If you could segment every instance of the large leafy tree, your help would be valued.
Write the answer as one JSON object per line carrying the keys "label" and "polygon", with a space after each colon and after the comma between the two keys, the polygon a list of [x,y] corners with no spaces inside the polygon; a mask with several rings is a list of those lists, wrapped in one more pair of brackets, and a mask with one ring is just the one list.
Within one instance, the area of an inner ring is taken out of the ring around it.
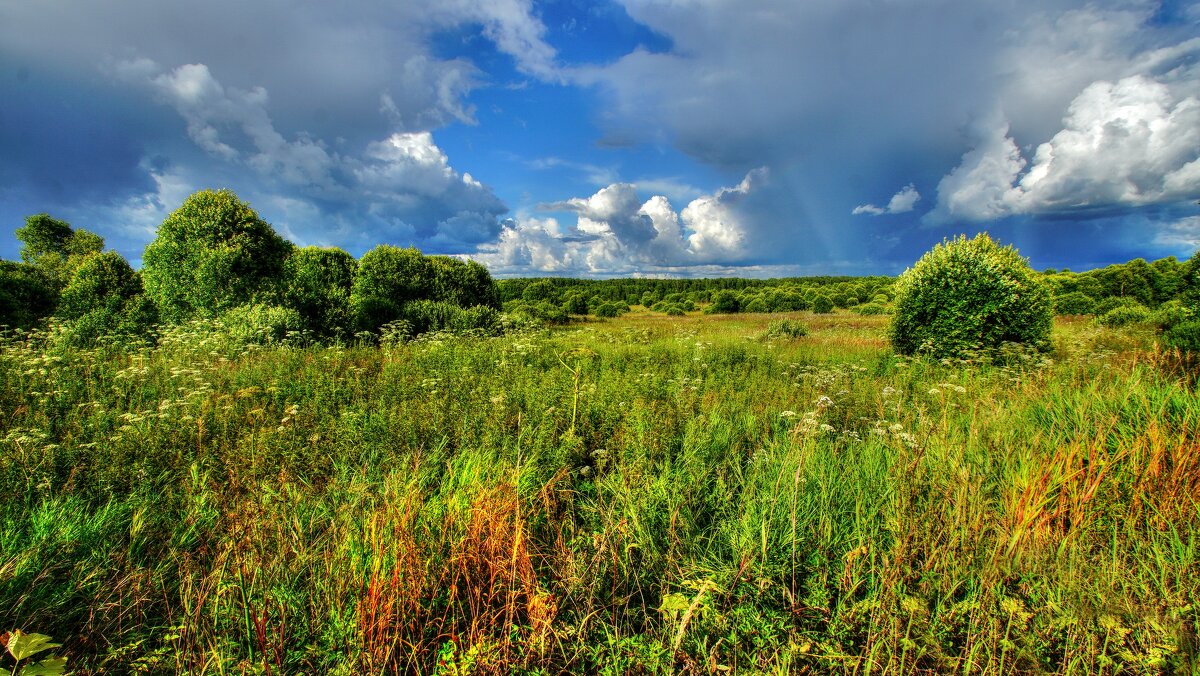
{"label": "large leafy tree", "polygon": [[230,190],[205,190],[193,194],[160,225],[155,239],[146,249],[143,259],[143,278],[147,293],[157,304],[165,321],[178,322],[197,317],[214,317],[231,308],[275,294],[287,256],[293,247]]}
{"label": "large leafy tree", "polygon": [[74,271],[89,256],[103,250],[104,240],[98,235],[83,229],[75,229],[68,223],[43,213],[27,217],[24,226],[16,230],[16,236],[22,243],[20,254],[24,262],[40,269],[54,288],[60,291],[69,281]]}

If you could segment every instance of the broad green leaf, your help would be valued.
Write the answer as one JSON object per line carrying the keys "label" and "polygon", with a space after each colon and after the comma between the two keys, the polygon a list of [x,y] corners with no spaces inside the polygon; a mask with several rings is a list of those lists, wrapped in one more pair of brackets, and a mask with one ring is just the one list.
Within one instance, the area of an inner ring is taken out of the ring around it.
{"label": "broad green leaf", "polygon": [[62,676],[65,672],[67,659],[65,657],[51,656],[40,662],[24,667],[21,672],[22,676]]}
{"label": "broad green leaf", "polygon": [[7,648],[11,655],[18,661],[25,659],[45,650],[61,646],[52,642],[49,636],[35,633],[27,634],[15,629],[10,636]]}

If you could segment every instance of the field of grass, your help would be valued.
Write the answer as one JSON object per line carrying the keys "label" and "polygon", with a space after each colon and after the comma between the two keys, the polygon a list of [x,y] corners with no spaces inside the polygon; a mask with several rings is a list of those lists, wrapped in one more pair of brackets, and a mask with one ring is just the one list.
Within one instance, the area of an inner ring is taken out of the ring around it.
{"label": "field of grass", "polygon": [[495,338],[435,338],[389,347],[246,347],[196,327],[164,335],[156,348],[45,352],[35,340],[10,335],[0,346],[0,631],[17,628],[54,636],[76,674],[686,673],[1192,673],[1200,646],[1200,406],[1188,364],[1155,348],[1152,334],[1059,319],[1050,355],[1019,353],[988,364],[899,359],[884,340],[887,317],[794,314],[810,331],[796,339],[765,339],[771,315],[639,316]]}

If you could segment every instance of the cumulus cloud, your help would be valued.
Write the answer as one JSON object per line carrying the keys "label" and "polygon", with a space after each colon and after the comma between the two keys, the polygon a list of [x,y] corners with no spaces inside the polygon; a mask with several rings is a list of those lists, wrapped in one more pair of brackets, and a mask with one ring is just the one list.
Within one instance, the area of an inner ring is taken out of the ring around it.
{"label": "cumulus cloud", "polygon": [[920,196],[914,185],[910,183],[892,196],[888,204],[884,207],[879,207],[873,204],[865,204],[855,207],[852,211],[852,215],[866,214],[876,216],[886,214],[906,213],[913,210]]}
{"label": "cumulus cloud", "polygon": [[597,275],[642,272],[679,274],[703,270],[716,270],[761,254],[773,242],[757,237],[754,221],[745,210],[746,202],[760,193],[769,173],[761,168],[750,171],[739,184],[699,197],[677,213],[666,196],[656,194],[642,203],[633,184],[619,183],[602,188],[590,197],[540,204],[539,210],[576,213],[576,225],[563,227],[556,218],[519,217],[506,222],[496,244],[482,246],[472,256],[500,273],[540,273]]}
{"label": "cumulus cloud", "polygon": [[1023,156],[1005,121],[1000,118],[984,128],[979,142],[939,184],[939,204],[933,215],[936,221],[959,217],[984,221],[1015,214],[1061,213],[1077,210],[1131,207],[1177,202],[1200,195],[1200,79],[1189,79],[1171,85],[1139,75],[1112,82],[1102,81],[1089,84],[1072,102],[1063,121],[1063,129],[1038,146],[1031,163]]}

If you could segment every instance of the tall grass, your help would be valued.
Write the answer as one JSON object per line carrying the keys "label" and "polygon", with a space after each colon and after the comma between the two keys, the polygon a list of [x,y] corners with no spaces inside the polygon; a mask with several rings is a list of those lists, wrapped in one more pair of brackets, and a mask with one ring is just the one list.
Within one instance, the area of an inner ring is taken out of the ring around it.
{"label": "tall grass", "polygon": [[497,338],[435,338],[388,347],[248,347],[198,324],[166,334],[154,348],[49,349],[39,335],[8,335],[0,353],[0,627],[45,633],[65,642],[74,673],[653,673],[726,671],[780,673],[1176,673],[1195,668],[1200,628],[1200,404],[1187,373],[1146,334],[1064,321],[1056,327],[1055,352],[982,363],[901,359],[887,350],[881,317],[804,315],[807,337],[764,338],[770,317],[642,317]]}

